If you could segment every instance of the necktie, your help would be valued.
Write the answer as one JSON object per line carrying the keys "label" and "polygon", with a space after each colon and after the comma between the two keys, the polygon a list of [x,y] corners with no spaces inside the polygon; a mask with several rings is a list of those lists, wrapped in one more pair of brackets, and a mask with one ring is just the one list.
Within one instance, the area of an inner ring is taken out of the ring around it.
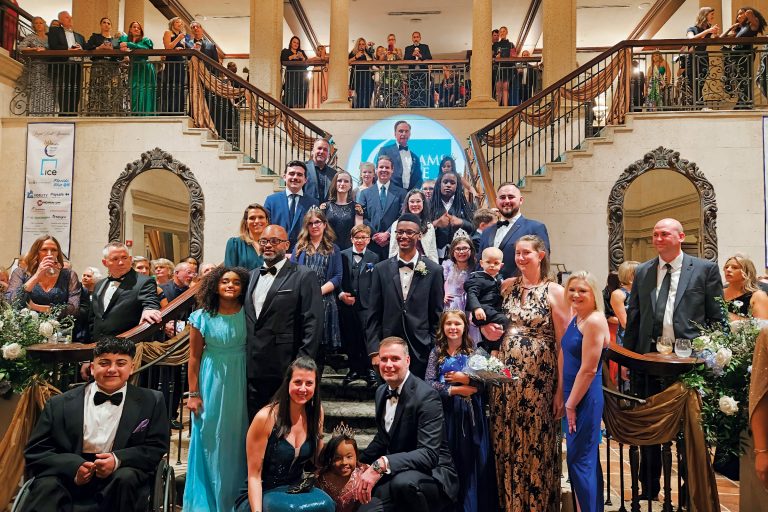
{"label": "necktie", "polygon": [[277,271],[276,267],[274,266],[270,266],[272,267],[263,267],[259,269],[260,275],[265,275],[270,274],[274,276],[276,275]]}
{"label": "necktie", "polygon": [[407,151],[409,150],[408,146],[398,145],[398,150],[401,151]]}
{"label": "necktie", "polygon": [[653,337],[656,338],[661,335],[662,331],[663,321],[670,289],[672,266],[667,262],[664,266],[666,273],[664,277],[660,288],[657,294],[657,299],[655,304],[654,317]]}
{"label": "necktie", "polygon": [[401,268],[406,267],[412,270],[414,269],[414,263],[412,262],[408,262],[408,263],[402,260],[398,260],[398,268]]}
{"label": "necktie", "polygon": [[324,176],[321,172],[321,170],[316,167],[316,177],[318,185],[318,189],[319,201],[321,203],[325,201],[325,181]]}
{"label": "necktie", "polygon": [[388,389],[385,392],[385,399],[389,400],[389,399],[393,398],[395,399],[399,399],[399,393],[397,389],[386,388]]}
{"label": "necktie", "polygon": [[496,222],[497,227],[508,226],[510,225],[510,221],[508,220],[501,220]]}
{"label": "necktie", "polygon": [[380,204],[382,208],[383,209],[386,203],[387,194],[386,191],[386,186],[381,186],[380,189]]}
{"label": "necktie", "polygon": [[298,200],[298,194],[290,194],[289,209],[289,225],[293,225],[294,220],[296,211],[296,207]]}
{"label": "necktie", "polygon": [[108,401],[117,406],[122,402],[123,396],[122,392],[115,393],[111,395],[109,395],[100,391],[97,391],[94,396],[94,404],[97,406],[102,404]]}

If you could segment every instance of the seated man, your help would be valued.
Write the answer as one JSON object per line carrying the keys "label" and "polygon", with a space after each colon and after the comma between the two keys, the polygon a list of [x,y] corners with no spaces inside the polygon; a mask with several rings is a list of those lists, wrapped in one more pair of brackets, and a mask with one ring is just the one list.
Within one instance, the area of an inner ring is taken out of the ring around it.
{"label": "seated man", "polygon": [[381,341],[379,348],[379,370],[385,384],[379,387],[375,397],[378,432],[360,458],[362,462],[371,464],[358,481],[355,490],[356,499],[362,503],[359,512],[410,511],[425,511],[438,512],[455,503],[458,492],[458,479],[444,433],[445,425],[441,400],[437,392],[431,386],[409,372],[410,359],[406,342],[402,338],[390,337]]}
{"label": "seated man", "polygon": [[169,427],[166,407],[162,395],[156,391],[127,385],[136,348],[133,342],[114,338],[105,338],[96,343],[90,369],[96,381],[51,398],[47,403],[25,449],[26,472],[34,478],[22,511],[71,511],[75,502],[82,511],[81,503],[92,504],[88,510],[111,511],[146,511],[150,475],[169,448]]}

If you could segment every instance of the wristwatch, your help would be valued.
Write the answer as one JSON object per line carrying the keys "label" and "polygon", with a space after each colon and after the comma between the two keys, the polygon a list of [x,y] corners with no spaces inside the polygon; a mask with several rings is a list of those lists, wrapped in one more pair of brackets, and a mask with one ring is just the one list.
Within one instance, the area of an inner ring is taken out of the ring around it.
{"label": "wristwatch", "polygon": [[198,392],[189,392],[188,395],[189,398],[198,397],[200,396],[200,393]]}
{"label": "wristwatch", "polygon": [[386,472],[385,468],[383,468],[379,461],[379,458],[372,463],[370,467],[376,472],[380,475],[384,475]]}

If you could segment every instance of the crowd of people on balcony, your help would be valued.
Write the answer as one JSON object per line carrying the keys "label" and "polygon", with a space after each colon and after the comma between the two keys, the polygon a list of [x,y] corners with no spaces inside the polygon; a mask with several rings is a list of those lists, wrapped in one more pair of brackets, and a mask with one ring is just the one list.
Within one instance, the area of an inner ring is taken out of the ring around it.
{"label": "crowd of people on balcony", "polygon": [[[361,166],[370,177],[353,192],[351,175],[328,165],[329,142],[318,138],[308,161],[288,161],[283,175],[287,188],[245,208],[238,235],[228,240],[223,265],[130,256],[129,249],[118,241],[105,246],[102,262],[108,273],[102,280],[96,267],[84,268],[81,282],[52,235],[38,238],[10,276],[5,297],[17,307],[39,312],[63,304],[62,315],[75,315],[86,342],[116,335],[142,322],[158,323],[163,305],[195,287],[199,309],[186,316],[191,330],[188,380],[191,439],[184,502],[186,509],[289,510],[291,506],[314,504],[312,510],[427,510],[425,503],[460,511],[555,509],[559,505],[561,484],[560,423],[564,416],[568,472],[581,511],[602,510],[602,474],[598,453],[603,403],[601,354],[611,341],[646,354],[658,336],[696,337],[699,326],[725,322],[718,299],[744,307],[732,315],[768,319],[768,295],[760,288],[753,262],[741,254],[728,258],[723,269],[726,290],[716,264],[682,253],[683,229],[677,219],[660,219],[651,233],[658,257],[643,263],[625,261],[619,269],[617,290],[603,297],[589,271],[574,272],[561,286],[553,277],[549,265],[549,235],[545,224],[522,216],[523,197],[517,185],[505,182],[497,187],[495,209],[475,209],[462,188],[462,178],[451,155],[444,155],[438,179],[424,181],[402,147]],[[323,415],[318,386],[325,367],[349,369],[341,385],[376,386],[377,434],[366,450],[357,451],[352,431],[338,428],[323,452]],[[480,347],[499,358],[514,378],[491,387],[466,366]],[[642,448],[643,496],[654,498],[661,491],[659,447]],[[301,471],[285,461],[297,459],[303,462],[323,460],[318,487],[307,494],[285,492],[303,481]],[[407,142],[410,126],[395,124],[400,146]],[[659,288],[656,311],[642,297]],[[177,333],[175,322],[163,327],[169,337]],[[165,397],[179,403],[179,393]]]}

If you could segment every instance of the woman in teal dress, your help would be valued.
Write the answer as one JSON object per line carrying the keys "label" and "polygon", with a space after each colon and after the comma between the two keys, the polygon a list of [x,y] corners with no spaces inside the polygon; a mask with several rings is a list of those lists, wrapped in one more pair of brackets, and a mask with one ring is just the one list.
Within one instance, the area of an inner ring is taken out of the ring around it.
{"label": "woman in teal dress", "polygon": [[[150,115],[155,112],[156,80],[156,72],[153,64],[148,61],[148,56],[136,56],[130,58],[131,111],[136,115]],[[123,34],[119,40],[120,49],[124,51],[133,50],[153,50],[153,42],[148,38],[144,37],[144,32],[142,26],[137,20],[130,24],[127,34]]]}
{"label": "woman in teal dress", "polygon": [[[310,357],[299,357],[287,369],[282,383],[271,403],[257,412],[247,432],[246,447],[248,462],[248,474],[246,484],[237,501],[236,512],[335,512],[334,500],[319,488],[303,487],[303,471],[313,471],[322,448],[323,426],[323,412],[319,392],[318,367]],[[299,486],[306,492],[295,493],[287,492]]]}
{"label": "woman in teal dress", "polygon": [[603,349],[609,345],[610,335],[607,321],[603,312],[603,301],[595,298],[600,296],[594,277],[586,271],[572,273],[566,284],[566,299],[575,314],[561,340],[561,347],[563,363],[563,385],[567,423],[566,441],[568,474],[580,512],[603,512],[603,482],[599,451],[603,407],[602,370],[601,358]]}
{"label": "woman in teal dress", "polygon": [[258,245],[258,241],[264,228],[270,223],[270,216],[266,209],[258,203],[252,203],[246,207],[240,225],[240,235],[229,239],[226,243],[224,265],[228,267],[242,267],[249,270],[261,267],[264,261]]}
{"label": "woman in teal dress", "polygon": [[242,268],[217,267],[203,278],[197,296],[201,308],[190,314],[189,398],[187,404],[192,414],[190,443],[184,501],[184,511],[232,511],[242,483],[248,473],[244,448],[248,422],[245,393],[246,389],[246,321],[242,306],[247,288],[248,273]]}

